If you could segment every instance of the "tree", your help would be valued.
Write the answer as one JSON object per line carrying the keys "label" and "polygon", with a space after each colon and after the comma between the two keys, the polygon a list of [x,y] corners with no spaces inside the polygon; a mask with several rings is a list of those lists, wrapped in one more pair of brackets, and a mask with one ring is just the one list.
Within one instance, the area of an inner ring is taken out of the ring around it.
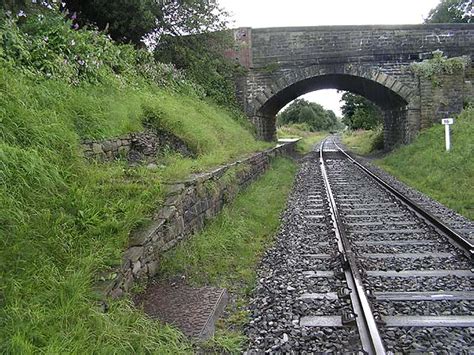
{"label": "tree", "polygon": [[72,19],[82,26],[89,24],[94,24],[101,30],[107,30],[113,39],[122,42],[139,44],[143,36],[152,31],[155,27],[156,19],[160,14],[160,8],[155,0],[116,0],[112,1],[108,0],[65,0],[66,6]]}
{"label": "tree", "polygon": [[160,4],[160,9],[155,28],[153,32],[149,37],[150,41],[158,43],[162,36],[179,36],[221,31],[227,29],[228,20],[228,13],[219,6],[217,1],[201,0],[167,0],[169,1],[158,0]]}
{"label": "tree", "polygon": [[306,123],[314,131],[337,128],[338,124],[337,118],[333,111],[329,110],[325,110],[322,106],[316,103],[308,101],[304,99],[297,99],[292,102],[285,110],[277,115],[277,120],[279,124],[300,123]]}
{"label": "tree", "polygon": [[153,44],[159,41],[162,35],[171,35],[176,36],[188,34],[193,34],[223,29],[227,26],[226,14],[215,1],[203,0],[90,0],[64,0],[71,17],[81,26],[94,23],[100,30],[107,30],[113,39],[122,42],[140,45],[146,35],[148,42]]}
{"label": "tree", "polygon": [[185,71],[188,78],[199,84],[204,89],[206,96],[210,97],[218,104],[229,107],[237,106],[235,82],[235,77],[241,70],[240,66],[233,61],[224,57],[224,51],[233,46],[233,37],[231,32],[227,31],[222,31],[218,32],[207,33],[191,36],[180,36],[164,35],[160,40],[160,44],[154,51],[155,59],[161,62],[174,64],[177,68]]}
{"label": "tree", "polygon": [[473,14],[472,9],[473,4],[472,0],[442,0],[438,5],[429,12],[427,19],[425,19],[425,23],[471,23],[473,18]]}
{"label": "tree", "polygon": [[[42,2],[38,1],[36,3],[31,0],[0,0],[0,10],[3,10],[14,15],[17,15],[21,11],[28,13],[32,11],[36,11],[42,8],[48,8],[52,9],[53,5],[46,2]],[[0,11],[0,18],[3,16],[2,11]]]}
{"label": "tree", "polygon": [[378,107],[364,97],[347,92],[342,95],[341,101],[344,103],[341,109],[343,114],[342,122],[347,125],[351,129],[373,129],[382,122],[382,115]]}

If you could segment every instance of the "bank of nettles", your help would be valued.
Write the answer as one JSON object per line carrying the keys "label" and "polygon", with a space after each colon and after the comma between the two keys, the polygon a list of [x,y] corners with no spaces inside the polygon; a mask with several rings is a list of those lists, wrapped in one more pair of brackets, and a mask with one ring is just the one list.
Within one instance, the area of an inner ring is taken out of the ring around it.
{"label": "bank of nettles", "polygon": [[[206,99],[202,88],[186,79],[184,75],[171,66],[156,62],[148,51],[114,43],[105,34],[90,30],[71,30],[71,25],[58,15],[41,13],[16,16],[1,20],[0,28],[0,353],[7,353],[132,353],[154,352],[173,353],[190,351],[189,344],[174,330],[151,321],[133,309],[127,300],[113,302],[105,313],[93,290],[94,278],[98,271],[120,263],[121,253],[131,230],[144,223],[162,197],[163,182],[185,176],[267,147],[266,143],[258,142],[243,120]],[[89,162],[82,157],[80,142],[85,139],[100,139],[143,130],[144,124],[171,132],[185,142],[196,153],[197,159],[184,158],[172,152],[163,155],[157,168],[152,170],[142,167],[130,168],[124,160],[105,164]]]}

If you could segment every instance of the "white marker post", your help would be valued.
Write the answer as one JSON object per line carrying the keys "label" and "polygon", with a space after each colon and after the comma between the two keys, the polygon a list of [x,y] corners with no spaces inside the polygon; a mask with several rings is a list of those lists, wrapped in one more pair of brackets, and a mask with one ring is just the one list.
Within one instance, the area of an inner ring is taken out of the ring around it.
{"label": "white marker post", "polygon": [[454,122],[454,119],[452,118],[445,118],[447,119],[442,119],[442,124],[445,125],[445,135],[446,151],[450,151],[451,146],[450,137],[450,124],[451,126]]}

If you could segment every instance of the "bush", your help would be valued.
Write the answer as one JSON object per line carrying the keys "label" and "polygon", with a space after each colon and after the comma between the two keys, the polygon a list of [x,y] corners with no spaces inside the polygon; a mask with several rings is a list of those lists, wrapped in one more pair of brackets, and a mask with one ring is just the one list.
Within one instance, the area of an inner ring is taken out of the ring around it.
{"label": "bush", "polygon": [[172,63],[178,68],[185,71],[187,76],[202,87],[206,97],[208,97],[218,104],[225,107],[236,109],[238,105],[236,96],[235,77],[241,73],[243,69],[239,65],[224,57],[224,51],[233,46],[233,38],[231,32],[225,31],[221,32],[209,33],[192,36],[175,37],[171,36],[164,36],[154,53],[156,59],[161,62]]}
{"label": "bush", "polygon": [[339,129],[340,124],[334,112],[330,110],[326,110],[319,104],[302,99],[295,99],[290,105],[277,115],[277,122],[280,124],[286,124],[305,123],[310,127],[312,131],[317,131],[333,129]]}
{"label": "bush", "polygon": [[356,152],[357,154],[366,155],[376,150],[380,150],[384,148],[384,141],[383,126],[379,126],[372,130],[366,130],[360,129],[358,130],[348,131],[344,134],[342,139],[343,143]]}
{"label": "bush", "polygon": [[371,149],[372,151],[379,150],[383,150],[384,148],[384,133],[383,126],[378,126],[377,128],[373,130],[372,140],[371,145]]}
{"label": "bush", "polygon": [[171,65],[156,62],[152,54],[144,50],[136,50],[132,45],[121,45],[117,44],[104,34],[97,31],[84,29],[76,30],[71,30],[71,23],[55,12],[51,11],[27,14],[26,18],[15,16],[0,23],[0,62],[5,66],[21,70],[25,74],[36,78],[38,74],[45,78],[61,79],[70,84],[77,85],[81,83],[99,83],[106,84],[112,82],[120,84],[131,84],[140,81],[177,89],[185,87],[199,95],[201,92],[199,87],[188,82],[182,73]]}

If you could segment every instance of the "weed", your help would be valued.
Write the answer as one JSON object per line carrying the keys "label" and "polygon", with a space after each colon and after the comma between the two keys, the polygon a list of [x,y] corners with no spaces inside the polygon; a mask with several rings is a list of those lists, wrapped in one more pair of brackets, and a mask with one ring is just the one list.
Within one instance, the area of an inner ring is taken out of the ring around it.
{"label": "weed", "polygon": [[448,58],[444,56],[442,51],[439,50],[432,52],[433,58],[418,62],[412,63],[409,68],[416,76],[432,80],[433,86],[440,86],[439,76],[445,74],[463,73],[470,64],[470,59],[468,56]]}
{"label": "weed", "polygon": [[201,346],[201,349],[208,353],[223,354],[221,353],[230,354],[241,354],[241,349],[246,339],[245,337],[240,334],[236,332],[229,331],[223,330],[218,330],[214,336]]}
{"label": "weed", "polygon": [[[163,180],[173,181],[238,158],[251,152],[267,148],[271,144],[258,142],[242,122],[215,105],[199,99],[202,95],[199,86],[188,82],[173,66],[157,63],[147,51],[137,51],[130,46],[115,44],[103,34],[86,30],[72,31],[62,17],[52,11],[44,14],[29,14],[22,25],[15,19],[3,19],[0,23],[0,323],[0,353],[188,353],[193,349],[178,331],[151,320],[132,307],[129,300],[111,301],[107,314],[98,309],[93,284],[98,275],[119,265],[130,231],[144,223],[164,198]],[[105,164],[84,161],[80,144],[83,139],[104,139],[142,130],[147,123],[164,128],[179,137],[197,153],[196,159],[183,158],[175,154],[166,154],[160,162],[160,169],[150,170],[143,167],[129,168],[120,160]]]}

